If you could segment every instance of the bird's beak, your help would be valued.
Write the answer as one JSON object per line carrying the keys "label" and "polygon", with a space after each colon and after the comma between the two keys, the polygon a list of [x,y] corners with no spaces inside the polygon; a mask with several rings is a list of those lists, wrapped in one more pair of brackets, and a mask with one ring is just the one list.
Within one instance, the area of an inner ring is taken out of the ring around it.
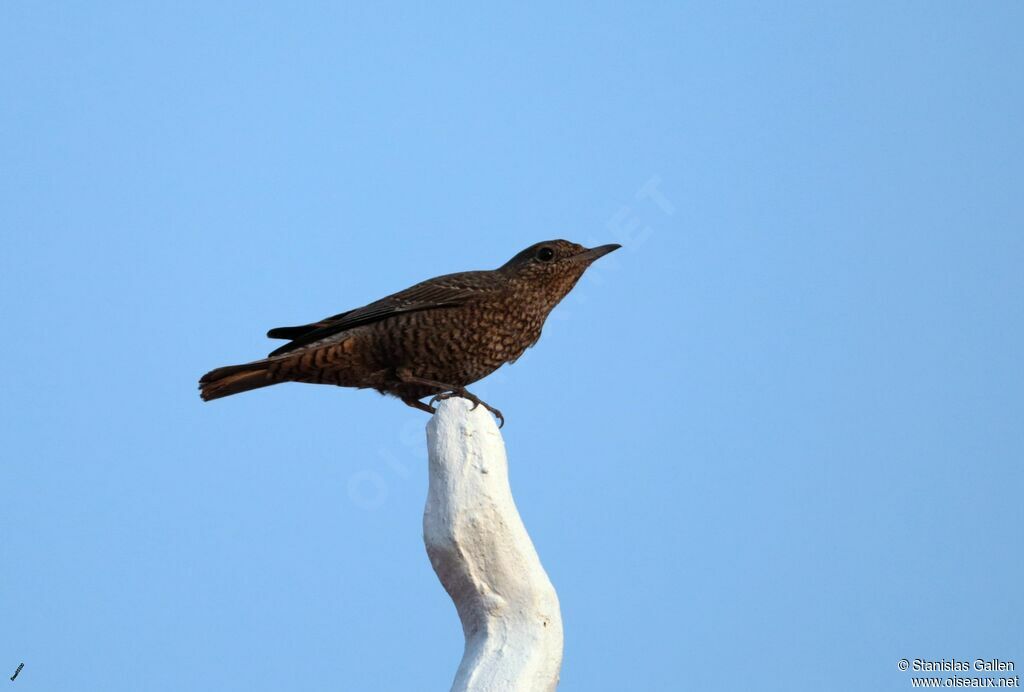
{"label": "bird's beak", "polygon": [[608,244],[589,249],[572,256],[572,260],[586,263],[590,263],[607,254],[622,247],[620,244]]}

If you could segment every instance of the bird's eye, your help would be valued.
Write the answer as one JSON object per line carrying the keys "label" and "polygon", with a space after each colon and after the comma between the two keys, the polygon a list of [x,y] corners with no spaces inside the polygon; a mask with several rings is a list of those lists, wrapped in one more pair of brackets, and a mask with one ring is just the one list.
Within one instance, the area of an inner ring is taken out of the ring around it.
{"label": "bird's eye", "polygon": [[553,259],[555,254],[553,250],[549,247],[543,247],[538,250],[536,255],[537,259],[543,262],[548,262]]}

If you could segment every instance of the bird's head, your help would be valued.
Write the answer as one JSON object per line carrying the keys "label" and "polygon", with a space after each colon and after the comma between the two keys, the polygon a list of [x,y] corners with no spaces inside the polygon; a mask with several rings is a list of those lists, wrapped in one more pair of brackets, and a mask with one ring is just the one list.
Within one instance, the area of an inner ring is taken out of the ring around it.
{"label": "bird's head", "polygon": [[545,293],[553,299],[551,308],[568,293],[589,266],[597,259],[621,247],[617,244],[609,244],[589,249],[575,243],[560,239],[536,243],[520,252],[498,270],[503,273],[512,281]]}

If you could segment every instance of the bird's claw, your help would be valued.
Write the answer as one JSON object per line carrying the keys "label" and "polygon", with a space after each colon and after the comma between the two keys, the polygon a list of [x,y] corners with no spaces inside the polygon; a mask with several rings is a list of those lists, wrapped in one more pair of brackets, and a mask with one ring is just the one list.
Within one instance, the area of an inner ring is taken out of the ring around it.
{"label": "bird's claw", "polygon": [[499,429],[503,428],[505,421],[504,417],[500,410],[494,408],[488,407],[488,410],[496,417],[498,421],[498,425]]}
{"label": "bird's claw", "polygon": [[431,406],[437,402],[454,397],[464,398],[473,403],[471,410],[475,410],[478,406],[482,405],[498,419],[498,425],[499,429],[503,427],[505,420],[503,415],[500,410],[493,407],[484,402],[474,395],[464,389],[438,393],[428,402]]}

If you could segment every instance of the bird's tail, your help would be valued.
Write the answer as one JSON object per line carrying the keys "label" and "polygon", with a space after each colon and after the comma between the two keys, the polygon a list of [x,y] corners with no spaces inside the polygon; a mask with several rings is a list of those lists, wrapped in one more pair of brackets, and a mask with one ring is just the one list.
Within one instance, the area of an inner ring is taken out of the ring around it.
{"label": "bird's tail", "polygon": [[269,371],[269,360],[262,360],[245,364],[228,366],[215,369],[202,376],[199,381],[200,395],[204,402],[275,384],[279,381],[272,377]]}

